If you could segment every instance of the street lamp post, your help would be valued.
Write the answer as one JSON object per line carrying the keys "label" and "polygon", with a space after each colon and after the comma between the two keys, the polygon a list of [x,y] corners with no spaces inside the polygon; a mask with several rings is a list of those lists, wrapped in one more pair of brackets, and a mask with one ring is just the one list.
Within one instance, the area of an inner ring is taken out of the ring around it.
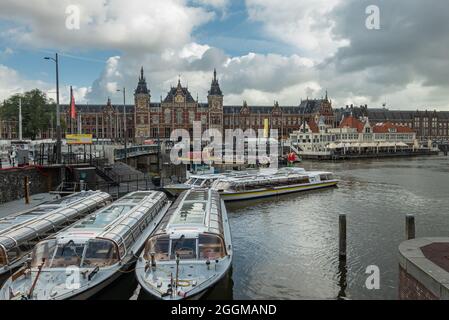
{"label": "street lamp post", "polygon": [[56,160],[59,165],[62,161],[62,157],[61,150],[62,142],[60,117],[59,96],[59,66],[58,53],[55,53],[55,58],[51,57],[44,57],[44,59],[54,61],[56,65],[56,134],[57,138],[56,149]]}
{"label": "street lamp post", "polygon": [[127,165],[127,138],[128,138],[126,122],[127,122],[126,105],[126,90],[124,87],[122,90],[118,89],[117,92],[123,91],[123,122],[124,138],[125,156],[125,162]]}

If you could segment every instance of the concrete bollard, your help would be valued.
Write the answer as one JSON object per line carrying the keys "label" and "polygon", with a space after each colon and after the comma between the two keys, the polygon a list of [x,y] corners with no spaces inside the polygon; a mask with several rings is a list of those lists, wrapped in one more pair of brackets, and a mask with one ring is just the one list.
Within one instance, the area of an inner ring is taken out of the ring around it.
{"label": "concrete bollard", "polygon": [[407,240],[414,239],[415,237],[415,218],[413,215],[407,214],[406,217],[406,231],[405,229],[406,234],[406,238]]}
{"label": "concrete bollard", "polygon": [[346,214],[340,214],[339,217],[339,254],[340,260],[345,259],[346,259],[347,247],[346,235],[347,237],[346,228]]}

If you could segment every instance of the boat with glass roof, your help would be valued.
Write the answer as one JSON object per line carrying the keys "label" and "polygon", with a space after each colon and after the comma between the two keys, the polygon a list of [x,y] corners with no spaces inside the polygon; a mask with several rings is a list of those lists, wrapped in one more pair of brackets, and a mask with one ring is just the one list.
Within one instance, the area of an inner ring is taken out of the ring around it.
{"label": "boat with glass roof", "polygon": [[218,179],[212,184],[211,188],[219,192],[224,201],[236,201],[281,195],[286,194],[319,189],[333,187],[338,184],[338,180],[333,177],[333,173],[322,171],[306,171],[302,168],[290,167],[285,167],[272,172],[260,173],[254,176],[249,179],[245,177],[226,177]]}
{"label": "boat with glass roof", "polygon": [[0,291],[0,299],[10,300],[19,299],[46,300],[79,299],[87,299],[104,288],[133,266],[147,239],[162,219],[171,204],[163,192],[155,191],[136,191],[123,197],[104,208],[99,210],[65,230],[48,239],[37,244],[33,251],[28,265],[20,269],[7,280]]}
{"label": "boat with glass roof", "polygon": [[213,182],[219,179],[229,177],[248,177],[256,174],[257,170],[250,170],[246,171],[226,171],[222,173],[194,174],[190,175],[186,182],[179,184],[171,184],[164,187],[164,189],[174,196],[178,195],[184,191],[194,188],[208,188],[212,186]]}
{"label": "boat with glass roof", "polygon": [[10,272],[24,263],[35,244],[80,220],[87,215],[112,202],[112,197],[107,193],[99,191],[83,191],[69,196],[48,202],[18,213],[0,219],[0,274],[5,274]]}
{"label": "boat with glass roof", "polygon": [[214,181],[225,176],[221,174],[214,174],[208,173],[210,174],[194,174],[190,175],[188,179],[184,183],[174,184],[170,184],[164,187],[164,189],[174,196],[178,195],[184,191],[194,188],[207,188],[211,186]]}
{"label": "boat with glass roof", "polygon": [[171,207],[158,228],[147,241],[145,248],[136,264],[136,276],[142,288],[156,298],[166,300],[195,299],[200,297],[205,293],[227,274],[232,262],[233,252],[230,228],[225,205],[216,191],[209,189],[191,189],[182,193]]}

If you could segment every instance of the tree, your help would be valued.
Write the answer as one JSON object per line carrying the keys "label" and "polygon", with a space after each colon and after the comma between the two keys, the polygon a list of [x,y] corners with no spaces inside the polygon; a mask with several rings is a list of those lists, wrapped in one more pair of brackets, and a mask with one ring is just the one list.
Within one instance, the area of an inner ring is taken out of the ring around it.
{"label": "tree", "polygon": [[36,88],[23,94],[16,94],[12,96],[4,102],[0,110],[0,118],[7,120],[18,121],[19,113],[19,98],[22,98],[22,117],[23,137],[34,139],[43,132],[47,131],[51,127],[55,128],[56,117],[55,114],[55,106],[54,101],[48,98],[45,93]]}

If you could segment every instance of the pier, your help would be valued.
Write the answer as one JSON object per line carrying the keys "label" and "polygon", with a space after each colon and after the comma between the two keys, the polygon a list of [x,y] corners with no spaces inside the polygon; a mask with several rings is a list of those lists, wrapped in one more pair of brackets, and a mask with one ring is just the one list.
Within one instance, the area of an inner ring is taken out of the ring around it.
{"label": "pier", "polygon": [[402,243],[399,247],[399,298],[402,300],[449,300],[449,261],[447,257],[449,250],[449,238],[436,238],[427,237],[423,238],[413,239]]}

